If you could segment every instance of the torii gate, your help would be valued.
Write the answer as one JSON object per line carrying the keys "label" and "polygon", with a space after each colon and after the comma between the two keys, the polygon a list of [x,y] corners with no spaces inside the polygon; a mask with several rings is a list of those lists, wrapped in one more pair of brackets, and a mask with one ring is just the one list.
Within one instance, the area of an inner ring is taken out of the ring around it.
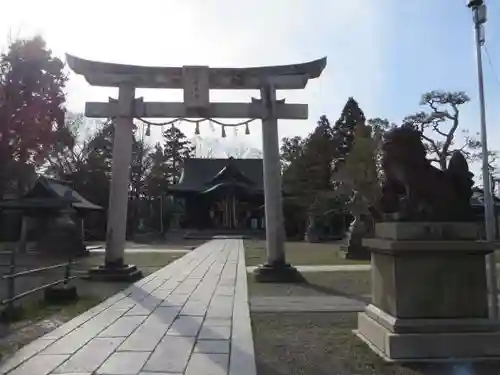
{"label": "torii gate", "polygon": [[[304,89],[309,79],[318,78],[326,66],[326,57],[312,62],[291,65],[247,68],[211,68],[207,66],[149,67],[90,61],[66,54],[67,63],[75,73],[83,75],[88,83],[95,86],[119,87],[118,100],[110,99],[110,103],[87,102],[85,112],[86,117],[115,119],[112,172],[107,230],[105,264],[90,273],[90,277],[113,280],[141,278],[141,273],[135,266],[123,264],[126,230],[129,175],[131,161],[134,118],[184,118],[197,117],[206,119],[215,118],[260,118],[262,122],[265,210],[267,251],[267,263],[258,268],[255,275],[258,280],[295,280],[298,274],[295,268],[286,263],[285,259],[280,158],[277,119],[308,119],[308,104],[285,104],[285,100],[276,100],[276,90]],[[210,89],[259,89],[261,94],[261,100],[252,98],[251,103],[211,103],[209,97]],[[142,98],[135,98],[135,88],[184,89],[184,101],[179,103],[171,102],[144,102]]]}

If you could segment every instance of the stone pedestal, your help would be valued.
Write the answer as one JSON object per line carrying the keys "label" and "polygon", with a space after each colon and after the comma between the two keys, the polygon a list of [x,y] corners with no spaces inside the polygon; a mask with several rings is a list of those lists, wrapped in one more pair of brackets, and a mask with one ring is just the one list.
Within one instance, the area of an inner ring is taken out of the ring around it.
{"label": "stone pedestal", "polygon": [[371,254],[368,248],[367,248],[361,244],[357,245],[349,244],[344,244],[340,245],[340,250],[343,254],[344,259],[361,260],[370,260],[371,256]]}
{"label": "stone pedestal", "polygon": [[311,243],[317,243],[321,242],[320,238],[320,234],[318,230],[313,226],[312,225],[308,227],[304,236],[304,241]]}
{"label": "stone pedestal", "polygon": [[371,255],[369,250],[362,244],[363,238],[366,234],[366,229],[364,224],[361,220],[359,214],[351,224],[347,233],[347,243],[340,246],[340,249],[343,253],[345,259],[366,260],[370,260]]}
{"label": "stone pedestal", "polygon": [[61,304],[70,303],[75,301],[79,298],[76,286],[65,285],[59,285],[47,288],[44,292],[44,299],[46,303],[53,304]]}
{"label": "stone pedestal", "polygon": [[137,281],[143,277],[142,271],[139,270],[135,265],[131,265],[123,264],[123,262],[109,263],[109,262],[104,265],[93,268],[88,271],[87,279],[97,281],[124,282],[133,282]]}
{"label": "stone pedestal", "polygon": [[477,225],[467,223],[381,223],[376,225],[375,238],[363,240],[363,245],[371,250],[372,278],[372,304],[359,314],[356,334],[384,359],[392,361],[435,361],[500,357],[500,325],[488,319],[488,299],[485,260],[485,255],[493,251],[485,242],[476,241]]}
{"label": "stone pedestal", "polygon": [[287,263],[275,262],[277,263],[269,263],[258,266],[253,272],[255,280],[258,282],[266,283],[264,282],[273,283],[289,283],[300,282],[304,281],[304,278],[300,272],[294,267]]}

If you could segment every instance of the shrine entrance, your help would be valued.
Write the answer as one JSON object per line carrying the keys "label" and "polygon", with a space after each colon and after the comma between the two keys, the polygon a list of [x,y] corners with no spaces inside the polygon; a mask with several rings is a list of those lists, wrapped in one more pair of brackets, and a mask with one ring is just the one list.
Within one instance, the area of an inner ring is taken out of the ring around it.
{"label": "shrine entrance", "polygon": [[[268,263],[256,271],[256,277],[263,279],[276,276],[295,279],[297,274],[296,270],[285,262],[280,159],[277,119],[308,119],[308,109],[306,104],[286,104],[284,99],[276,100],[276,90],[304,89],[309,79],[319,78],[326,65],[326,58],[302,64],[247,68],[210,68],[206,66],[164,67],[148,67],[108,63],[86,60],[67,54],[67,63],[74,72],[84,76],[90,85],[118,88],[118,99],[110,99],[108,103],[87,102],[85,112],[87,117],[112,119],[115,127],[111,184],[107,231],[105,264],[90,272],[90,276],[99,279],[136,279],[142,276],[135,266],[123,264],[125,242],[129,177],[132,150],[133,118],[173,118],[173,121],[190,119],[198,125],[205,120],[222,119],[262,119],[262,129],[266,235]],[[250,103],[210,103],[210,94],[211,89],[250,90],[260,90],[261,99],[252,99]],[[183,89],[184,101],[180,103],[156,102],[144,102],[143,98],[135,98],[135,88]],[[233,209],[233,204],[225,216],[230,225],[237,223],[236,214],[228,212]],[[222,130],[229,125],[221,123]]]}
{"label": "shrine entrance", "polygon": [[215,200],[210,210],[211,225],[214,229],[237,230],[251,230],[251,221],[253,212],[257,209],[255,203],[250,199],[246,199],[239,194],[233,192],[229,192]]}
{"label": "shrine entrance", "polygon": [[258,220],[262,221],[263,213],[262,207],[264,203],[263,170],[263,159],[236,159],[232,158],[224,159],[190,158],[183,164],[182,176],[179,182],[169,188],[170,194],[185,201],[185,229],[226,231],[238,232],[252,230],[252,221]]}

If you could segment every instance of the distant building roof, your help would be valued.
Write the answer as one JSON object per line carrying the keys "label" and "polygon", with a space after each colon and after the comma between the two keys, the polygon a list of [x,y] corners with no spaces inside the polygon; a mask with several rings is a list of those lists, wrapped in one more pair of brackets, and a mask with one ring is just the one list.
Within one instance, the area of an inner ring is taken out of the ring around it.
{"label": "distant building roof", "polygon": [[263,163],[262,159],[233,159],[235,158],[224,159],[192,158],[185,161],[182,174],[179,183],[169,188],[173,192],[204,192],[224,183],[232,182],[236,185],[245,185],[254,192],[263,192]]}
{"label": "distant building roof", "polygon": [[[473,187],[472,190],[471,205],[474,206],[483,206],[484,204],[484,190],[478,187]],[[495,206],[500,206],[500,198],[494,195],[493,194],[493,198]]]}
{"label": "distant building roof", "polygon": [[72,189],[68,182],[48,178],[41,176],[36,182],[34,186],[22,199],[6,200],[0,203],[0,209],[22,209],[62,208],[70,206],[76,209],[85,210],[102,210],[102,207],[95,204],[82,197],[79,193]]}

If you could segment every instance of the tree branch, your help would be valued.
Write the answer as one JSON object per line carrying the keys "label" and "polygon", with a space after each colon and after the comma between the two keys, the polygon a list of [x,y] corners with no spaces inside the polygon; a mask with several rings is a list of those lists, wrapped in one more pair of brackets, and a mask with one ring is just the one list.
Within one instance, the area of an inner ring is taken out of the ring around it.
{"label": "tree branch", "polygon": [[448,154],[449,147],[450,147],[453,141],[455,132],[459,125],[459,111],[457,105],[453,103],[451,103],[451,105],[453,109],[455,114],[452,118],[453,124],[449,132],[443,145],[443,153]]}
{"label": "tree branch", "polygon": [[429,137],[423,134],[423,132],[421,132],[421,137],[431,145],[432,151],[433,152],[439,155],[441,153],[438,146],[437,145],[436,141]]}

